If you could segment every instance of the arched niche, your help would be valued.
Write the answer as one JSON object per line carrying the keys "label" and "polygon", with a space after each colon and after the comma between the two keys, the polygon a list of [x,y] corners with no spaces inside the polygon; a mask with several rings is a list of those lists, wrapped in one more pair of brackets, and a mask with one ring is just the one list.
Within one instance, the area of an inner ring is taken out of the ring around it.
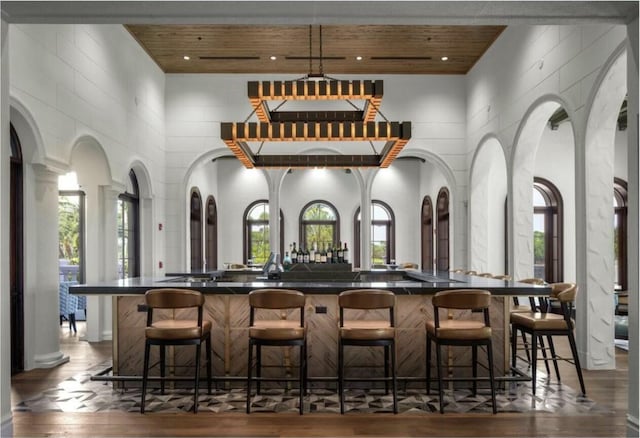
{"label": "arched niche", "polygon": [[[405,149],[387,169],[380,169],[376,172],[371,189],[372,198],[387,203],[395,214],[395,229],[397,230],[395,240],[395,260],[399,263],[411,262],[420,265],[422,261],[422,238],[416,238],[422,235],[422,218],[421,211],[425,196],[429,196],[435,209],[439,191],[443,187],[447,187],[449,191],[449,245],[450,265],[454,265],[463,252],[456,249],[454,236],[456,227],[463,227],[464,220],[455,213],[460,211],[455,204],[459,198],[455,195],[457,191],[456,181],[452,170],[442,158],[435,154],[424,150],[414,149]],[[434,226],[435,225],[436,213],[434,209]],[[435,226],[432,231],[438,232]],[[433,242],[434,246],[436,242],[435,236]]]}
{"label": "arched niche", "polygon": [[[508,198],[509,211],[508,220],[510,225],[509,244],[510,272],[515,279],[533,277],[533,182],[536,171],[540,171],[546,164],[550,167],[546,171],[546,177],[554,182],[563,169],[574,166],[573,150],[575,149],[575,127],[573,123],[567,121],[565,137],[571,139],[566,145],[566,155],[572,157],[565,162],[549,163],[553,156],[549,156],[549,147],[541,147],[542,141],[548,137],[546,133],[549,129],[549,119],[561,107],[567,112],[567,116],[570,121],[573,115],[569,106],[560,96],[548,95],[540,98],[532,104],[525,114],[518,129],[511,159],[511,184]],[[567,196],[574,197],[574,185],[567,184]],[[571,251],[565,251],[568,257],[575,257],[575,253]]]}
{"label": "arched niche", "polygon": [[182,270],[187,267],[191,252],[189,226],[190,196],[193,188],[197,188],[204,202],[210,195],[214,198],[219,213],[217,225],[218,233],[218,263],[240,263],[243,259],[243,248],[241,243],[243,234],[243,213],[247,206],[258,199],[268,199],[268,182],[263,172],[258,169],[247,169],[233,156],[229,154],[229,150],[225,148],[210,151],[196,158],[186,172],[182,189],[182,197],[179,201],[182,209],[179,215],[179,231],[177,235],[182,249],[180,260],[173,260],[167,255],[167,266],[173,269],[180,265]]}
{"label": "arched niche", "polygon": [[581,294],[586,298],[577,301],[577,311],[581,318],[576,319],[577,331],[590,334],[578,339],[578,349],[586,355],[586,367],[592,369],[615,369],[615,358],[613,336],[613,325],[614,305],[613,292],[614,266],[612,212],[612,198],[614,177],[615,141],[619,111],[627,91],[627,56],[626,45],[622,44],[611,56],[597,80],[588,101],[588,115],[585,127],[584,166],[584,194],[578,207],[579,231],[578,244],[579,267],[578,278],[581,288]]}
{"label": "arched niche", "polygon": [[479,272],[508,273],[506,267],[506,223],[507,167],[503,148],[499,140],[494,136],[487,136],[480,144],[473,158],[470,174],[469,197],[469,207],[470,257],[468,267]]}

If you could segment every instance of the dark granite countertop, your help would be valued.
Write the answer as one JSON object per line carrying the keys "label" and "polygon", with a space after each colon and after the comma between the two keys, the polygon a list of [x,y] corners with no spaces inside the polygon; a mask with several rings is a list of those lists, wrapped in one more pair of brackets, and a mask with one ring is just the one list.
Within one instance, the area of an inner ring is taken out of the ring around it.
{"label": "dark granite countertop", "polygon": [[[390,290],[399,295],[433,294],[439,291],[455,289],[485,289],[495,295],[510,296],[524,296],[547,295],[551,292],[548,286],[539,286],[511,281],[506,281],[446,272],[424,272],[413,270],[401,271],[397,270],[390,272],[402,273],[402,279],[389,281],[383,280],[388,274],[384,271],[362,271],[366,278],[377,277],[380,272],[380,281],[300,281],[260,280],[244,282],[240,281],[211,281],[212,278],[223,278],[226,271],[212,271],[205,273],[174,273],[170,276],[158,278],[141,277],[70,286],[69,292],[76,295],[135,295],[144,294],[148,289],[169,287],[194,289],[206,294],[246,294],[255,289],[270,288],[284,288],[300,290],[310,294],[336,294],[345,290],[377,288]],[[255,271],[248,270],[244,273],[255,273]]]}

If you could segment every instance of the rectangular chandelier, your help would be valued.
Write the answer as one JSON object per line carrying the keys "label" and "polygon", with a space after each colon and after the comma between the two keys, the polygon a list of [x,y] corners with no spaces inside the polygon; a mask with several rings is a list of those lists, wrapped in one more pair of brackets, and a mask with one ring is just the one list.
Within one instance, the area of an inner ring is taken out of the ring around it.
{"label": "rectangular chandelier", "polygon": [[[352,81],[340,80],[320,81],[299,80],[295,81],[248,82],[248,97],[259,122],[221,122],[221,139],[246,168],[295,168],[318,167],[348,168],[355,167],[388,167],[411,138],[411,122],[374,121],[382,99],[383,81]],[[369,142],[372,146],[373,154],[323,154],[319,155],[285,154],[278,155],[254,153],[247,142],[261,142],[271,142],[313,141],[344,142]],[[366,101],[364,108],[351,111],[278,111],[269,109],[267,102],[295,100],[313,101],[324,100],[345,100],[355,107],[351,99]],[[384,142],[381,152],[377,152],[373,146],[373,141]]]}

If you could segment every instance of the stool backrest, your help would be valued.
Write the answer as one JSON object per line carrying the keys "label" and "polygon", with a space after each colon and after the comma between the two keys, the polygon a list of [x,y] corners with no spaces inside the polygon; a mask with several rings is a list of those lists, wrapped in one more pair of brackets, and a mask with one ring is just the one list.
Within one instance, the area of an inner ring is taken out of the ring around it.
{"label": "stool backrest", "polygon": [[340,308],[357,309],[376,309],[393,308],[395,305],[395,294],[390,291],[378,289],[361,289],[355,290],[345,291],[339,294],[338,301]]}
{"label": "stool backrest", "polygon": [[485,273],[476,274],[478,275],[476,276],[487,278],[493,278],[493,274],[485,272]]}
{"label": "stool backrest", "polygon": [[148,290],[145,294],[145,302],[147,306],[147,326],[151,326],[153,318],[153,309],[167,309],[198,308],[198,327],[202,326],[203,315],[204,295],[198,291],[187,289],[162,288]]}
{"label": "stool backrest", "polygon": [[305,303],[305,295],[300,291],[285,289],[261,289],[252,291],[249,294],[249,302],[251,307],[269,309],[287,309],[304,307]]}
{"label": "stool backrest", "polygon": [[477,271],[473,270],[469,270],[464,272],[466,273],[464,274],[469,275],[477,275]]}
{"label": "stool backrest", "polygon": [[439,327],[439,308],[463,310],[482,310],[486,327],[490,327],[489,308],[491,304],[491,294],[488,290],[465,289],[459,289],[457,290],[442,291],[435,294],[432,299],[432,303],[434,308],[435,327]]}
{"label": "stool backrest", "polygon": [[249,320],[250,326],[254,325],[255,309],[293,309],[298,308],[300,312],[300,326],[304,328],[304,317],[305,295],[301,291],[286,289],[262,289],[250,291],[249,296],[250,311]]}
{"label": "stool backrest", "polygon": [[574,283],[554,283],[550,285],[552,290],[551,293],[551,297],[565,303],[574,301],[577,294],[578,286]]}
{"label": "stool backrest", "polygon": [[496,275],[491,278],[493,278],[498,280],[511,281],[512,279],[513,278],[509,275]]}
{"label": "stool backrest", "polygon": [[345,291],[339,294],[338,299],[340,318],[340,326],[344,326],[344,309],[366,310],[385,309],[389,309],[389,322],[391,327],[395,326],[394,318],[395,294],[390,291],[378,289],[360,289],[356,290]]}
{"label": "stool backrest", "polygon": [[547,282],[543,279],[539,278],[524,278],[526,279],[521,279],[517,281],[519,282],[528,284],[541,285],[545,285],[546,283]]}
{"label": "stool backrest", "polygon": [[199,307],[204,304],[204,296],[199,292],[194,290],[184,289],[162,288],[164,289],[156,289],[148,290],[145,294],[145,302],[148,307],[168,309],[171,308],[182,308]]}

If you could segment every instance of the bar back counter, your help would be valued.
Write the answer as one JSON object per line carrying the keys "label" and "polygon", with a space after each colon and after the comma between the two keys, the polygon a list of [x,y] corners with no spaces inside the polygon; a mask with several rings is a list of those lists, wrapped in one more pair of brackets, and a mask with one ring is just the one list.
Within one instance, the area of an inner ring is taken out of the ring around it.
{"label": "bar back counter", "polygon": [[[171,274],[164,278],[133,278],[102,283],[71,286],[70,293],[78,295],[113,295],[113,376],[133,377],[121,379],[123,385],[139,385],[138,377],[142,375],[146,309],[144,305],[144,293],[150,289],[168,287],[198,290],[205,294],[205,318],[213,322],[212,336],[214,376],[231,381],[245,377],[247,373],[249,307],[247,294],[253,290],[265,288],[284,288],[302,291],[306,294],[305,316],[308,344],[308,374],[310,382],[335,381],[337,374],[338,323],[339,319],[338,294],[346,290],[373,288],[390,290],[396,294],[395,318],[398,378],[409,384],[424,387],[426,339],[425,322],[433,318],[432,295],[439,291],[457,289],[483,289],[492,292],[491,323],[497,376],[505,375],[509,369],[509,311],[513,296],[523,297],[549,295],[550,287],[446,272],[431,272],[411,270],[386,270],[354,271],[343,267],[339,270],[297,270],[263,276],[261,271],[251,269],[215,271],[205,273]],[[355,377],[379,376],[381,372],[371,364],[382,364],[382,349],[358,348],[344,358]],[[296,348],[287,353],[264,351],[263,377],[282,375],[283,366],[294,375],[298,360]],[[452,348],[447,361],[449,365],[469,364],[472,359],[470,349]],[[182,348],[168,354],[168,365],[186,365],[193,362],[193,353]],[[467,375],[468,371],[449,366],[449,375]],[[176,375],[193,373],[187,368],[176,368]],[[279,313],[269,317],[286,318],[286,314]]]}

